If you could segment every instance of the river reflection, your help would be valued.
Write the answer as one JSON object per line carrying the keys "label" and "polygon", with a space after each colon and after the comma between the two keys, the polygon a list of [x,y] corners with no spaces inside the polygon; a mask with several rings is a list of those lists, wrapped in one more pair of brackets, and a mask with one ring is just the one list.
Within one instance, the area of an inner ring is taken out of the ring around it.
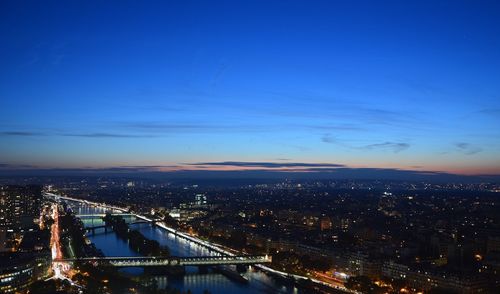
{"label": "river reflection", "polygon": [[[249,284],[244,284],[228,279],[223,275],[209,271],[208,273],[199,273],[198,267],[187,267],[185,275],[179,277],[163,276],[154,276],[160,288],[172,287],[184,291],[191,290],[192,293],[202,293],[206,290],[213,294],[218,293],[224,294],[228,293],[298,293],[297,289],[290,286],[286,287],[281,285],[272,278],[264,273],[249,267],[249,270],[243,274],[249,280]],[[213,254],[204,247],[181,238],[161,228],[145,223],[131,225],[131,227],[137,229],[148,238],[156,240],[163,246],[168,246],[172,256],[192,256],[209,255]],[[115,233],[110,230],[106,231],[102,229],[96,229],[94,234],[89,234],[89,238],[95,245],[99,249],[107,256],[138,256],[137,253],[130,249],[127,242],[117,237]],[[89,215],[106,213],[106,209],[101,207],[95,207],[83,203],[75,202],[68,202],[77,215],[83,215],[82,220],[86,227],[103,225],[103,221],[98,216],[94,218],[90,217]],[[134,275],[139,275],[143,273],[143,268],[125,268],[120,270],[127,274]],[[135,217],[129,216],[124,216],[128,223],[135,221]]]}

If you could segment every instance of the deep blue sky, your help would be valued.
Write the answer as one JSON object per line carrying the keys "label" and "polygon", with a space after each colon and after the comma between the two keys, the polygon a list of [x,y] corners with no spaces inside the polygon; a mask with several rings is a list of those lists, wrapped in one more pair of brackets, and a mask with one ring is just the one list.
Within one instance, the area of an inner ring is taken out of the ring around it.
{"label": "deep blue sky", "polygon": [[[102,167],[132,165],[182,165],[187,163],[233,161],[331,163],[357,167],[378,167],[470,173],[500,173],[500,1],[461,1],[74,1],[0,1],[0,162],[3,166],[34,165],[41,167]],[[235,165],[217,165],[211,167],[232,169]]]}

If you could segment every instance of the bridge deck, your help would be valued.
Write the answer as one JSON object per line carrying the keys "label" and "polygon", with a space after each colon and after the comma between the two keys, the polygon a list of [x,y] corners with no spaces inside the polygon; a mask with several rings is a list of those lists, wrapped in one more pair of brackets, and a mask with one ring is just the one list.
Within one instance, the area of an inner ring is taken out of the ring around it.
{"label": "bridge deck", "polygon": [[[75,216],[79,218],[101,218],[105,216],[107,214],[76,214]],[[117,216],[132,217],[136,215],[129,213],[113,213],[110,215],[115,216]]]}
{"label": "bridge deck", "polygon": [[[89,231],[92,230],[103,228],[111,227],[111,225],[110,225],[102,224],[104,225],[91,226],[85,227],[85,230]],[[128,225],[132,225],[146,223],[151,223],[151,222],[144,220],[138,220],[136,221],[135,221],[127,223]]]}
{"label": "bridge deck", "polygon": [[74,259],[53,260],[56,261],[60,261],[71,262],[75,261],[92,262],[104,266],[108,265],[118,267],[138,267],[161,266],[201,266],[205,265],[209,266],[222,265],[235,265],[240,264],[245,265],[269,263],[272,261],[270,256],[264,255],[266,256],[207,256],[185,257],[93,257]]}

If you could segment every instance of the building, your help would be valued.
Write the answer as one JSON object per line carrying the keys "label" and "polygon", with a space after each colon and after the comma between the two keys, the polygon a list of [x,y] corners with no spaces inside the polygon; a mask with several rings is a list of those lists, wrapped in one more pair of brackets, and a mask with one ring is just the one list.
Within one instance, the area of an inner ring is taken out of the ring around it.
{"label": "building", "polygon": [[322,217],[320,221],[320,228],[322,231],[326,230],[330,230],[332,227],[332,222],[329,217],[324,216],[326,217]]}
{"label": "building", "polygon": [[206,205],[207,203],[207,198],[205,194],[196,194],[195,197],[195,205],[202,206]]}
{"label": "building", "polygon": [[8,250],[13,247],[9,242],[10,237],[16,234],[20,234],[37,223],[39,218],[42,194],[41,193],[41,186],[16,186],[11,185],[7,186],[0,186],[0,252]]}
{"label": "building", "polygon": [[33,282],[46,278],[48,274],[51,262],[50,253],[47,251],[43,253],[4,253],[0,254],[0,293],[17,293],[25,290]]}
{"label": "building", "polygon": [[345,232],[349,231],[350,226],[351,224],[351,220],[347,218],[342,218],[340,222],[340,227],[343,232]]}
{"label": "building", "polygon": [[42,195],[40,186],[0,186],[0,226],[9,229],[7,230],[19,231],[31,226],[38,221],[40,211],[41,199]]}
{"label": "building", "polygon": [[456,293],[466,294],[479,293],[487,293],[488,281],[482,276],[476,274],[460,275],[442,272],[435,272],[430,270],[414,269],[406,265],[391,261],[385,261],[382,266],[382,275],[397,280],[406,280],[411,287],[420,290],[428,291],[432,289],[437,289],[449,291]]}
{"label": "building", "polygon": [[338,256],[336,262],[343,271],[350,275],[359,276],[367,276],[373,278],[380,276],[381,265],[379,261],[371,257],[368,253],[361,251],[356,251],[352,252],[345,252],[339,260]]}
{"label": "building", "polygon": [[493,252],[500,252],[500,237],[496,236],[489,236],[487,242],[487,251],[488,253]]}

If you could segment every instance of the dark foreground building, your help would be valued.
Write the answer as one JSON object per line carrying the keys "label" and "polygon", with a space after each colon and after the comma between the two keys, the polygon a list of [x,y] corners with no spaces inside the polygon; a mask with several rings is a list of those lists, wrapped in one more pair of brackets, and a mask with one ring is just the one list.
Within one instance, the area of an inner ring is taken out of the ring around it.
{"label": "dark foreground building", "polygon": [[49,251],[44,252],[20,253],[4,253],[0,254],[0,293],[16,293],[24,290],[33,282],[46,278],[51,262]]}
{"label": "dark foreground building", "polygon": [[18,235],[31,228],[38,222],[38,218],[40,214],[40,209],[42,194],[42,188],[39,186],[29,185],[31,186],[22,186],[9,185],[5,186],[0,186],[0,252],[5,251],[12,251],[16,244],[11,240],[16,238]]}

